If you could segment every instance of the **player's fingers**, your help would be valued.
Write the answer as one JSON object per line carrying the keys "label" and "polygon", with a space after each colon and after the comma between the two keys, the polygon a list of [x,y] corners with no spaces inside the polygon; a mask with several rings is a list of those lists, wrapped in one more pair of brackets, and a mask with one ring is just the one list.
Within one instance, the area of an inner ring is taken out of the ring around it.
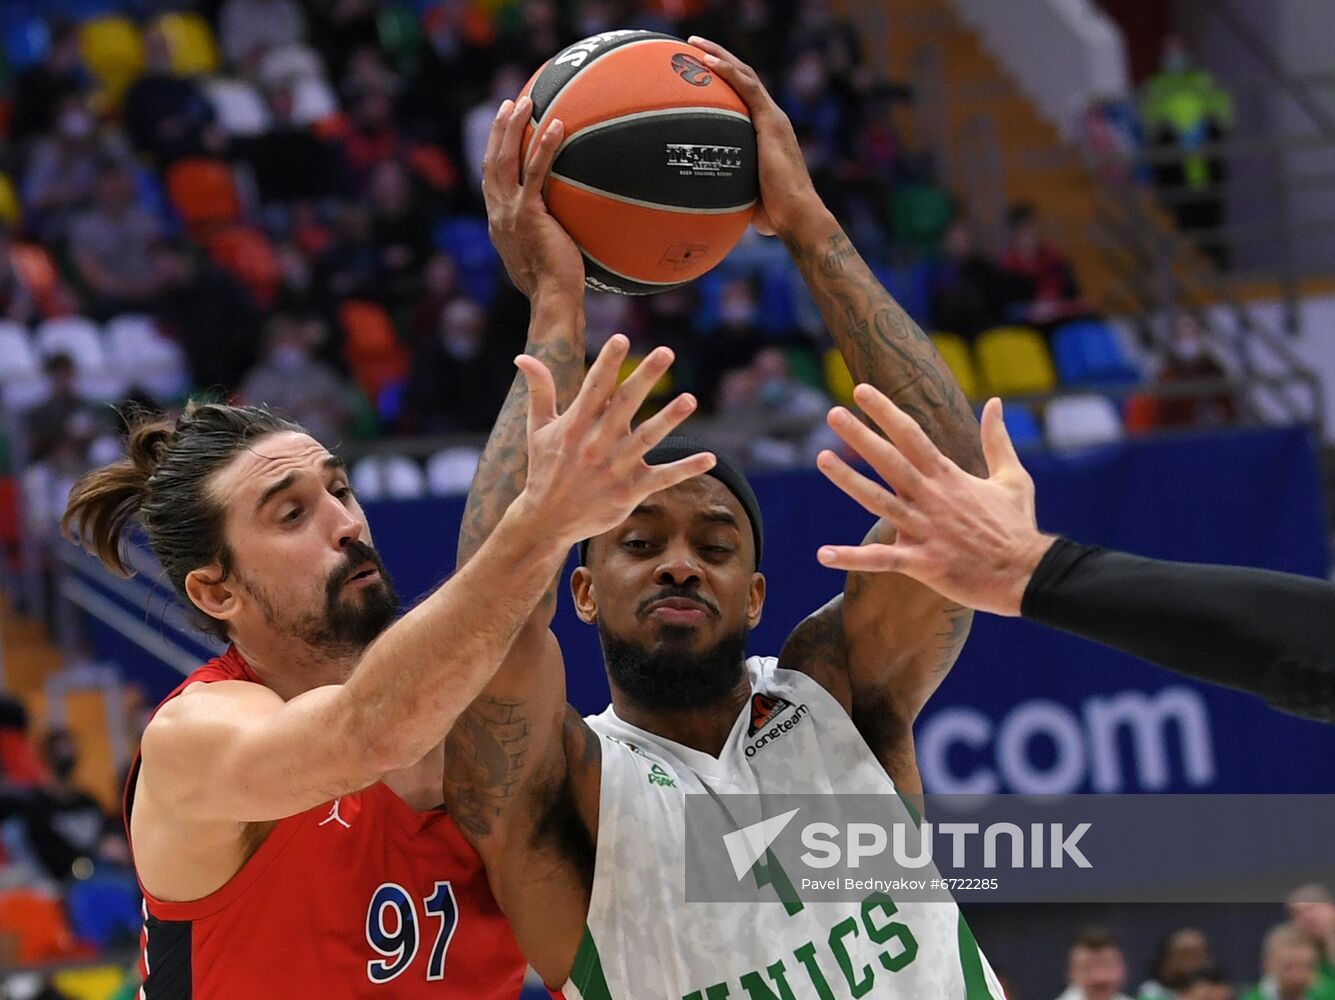
{"label": "player's fingers", "polygon": [[515,358],[515,363],[524,376],[528,389],[528,403],[527,426],[529,435],[557,418],[555,384],[550,370],[538,359],[529,355],[522,354]]}
{"label": "player's fingers", "polygon": [[587,374],[583,383],[568,412],[573,418],[584,423],[590,423],[602,413],[617,386],[617,378],[620,367],[629,352],[629,340],[623,334],[614,334],[604,345]]}
{"label": "player's fingers", "polygon": [[614,434],[625,434],[631,422],[659,381],[672,365],[675,355],[668,347],[657,347],[645,357],[618,387],[608,406],[600,418],[608,432]]}
{"label": "player's fingers", "polygon": [[484,153],[482,168],[484,191],[488,190],[494,182],[497,165],[497,158],[514,103],[510,99],[501,103],[491,127]]}
{"label": "player's fingers", "polygon": [[773,101],[753,68],[721,45],[699,36],[691,36],[688,42],[705,52],[705,63],[735,89],[753,111],[757,109],[757,104],[772,105]]}
{"label": "player's fingers", "polygon": [[922,429],[918,423],[881,392],[871,385],[861,384],[854,389],[854,399],[881,429],[896,447],[919,471],[929,475],[943,470],[952,463],[939,450]]}
{"label": "player's fingers", "polygon": [[981,441],[986,464],[990,478],[1001,477],[1024,470],[1004,422],[1003,402],[996,396],[987,401],[983,411],[981,431]]}
{"label": "player's fingers", "polygon": [[914,548],[897,543],[893,545],[876,544],[853,546],[824,545],[819,548],[817,555],[819,562],[826,567],[852,572],[896,572],[924,582],[924,565]]}
{"label": "player's fingers", "polygon": [[921,537],[923,526],[922,515],[883,485],[872,480],[851,467],[833,452],[826,450],[817,455],[817,467],[836,486],[871,514],[879,518],[886,518],[899,530],[915,537]]}
{"label": "player's fingers", "polygon": [[520,154],[523,136],[532,106],[531,99],[524,95],[512,106],[496,158],[497,167],[496,178],[499,189],[502,194],[512,194],[518,189],[520,176]]}
{"label": "player's fingers", "polygon": [[874,468],[878,474],[898,492],[911,497],[920,496],[924,486],[924,476],[891,442],[881,437],[844,407],[835,407],[829,412],[828,424],[843,441]]}
{"label": "player's fingers", "polygon": [[631,437],[627,447],[627,452],[637,458],[641,458],[676,429],[695,412],[698,404],[694,396],[684,393],[675,398],[672,402],[637,427]]}
{"label": "player's fingers", "polygon": [[701,452],[689,457],[665,464],[648,467],[642,474],[638,482],[642,494],[646,497],[706,473],[715,466],[716,458],[711,452]]}
{"label": "player's fingers", "polygon": [[564,136],[564,123],[559,119],[553,119],[545,129],[537,144],[536,150],[523,169],[523,186],[525,195],[531,198],[541,198],[549,174]]}

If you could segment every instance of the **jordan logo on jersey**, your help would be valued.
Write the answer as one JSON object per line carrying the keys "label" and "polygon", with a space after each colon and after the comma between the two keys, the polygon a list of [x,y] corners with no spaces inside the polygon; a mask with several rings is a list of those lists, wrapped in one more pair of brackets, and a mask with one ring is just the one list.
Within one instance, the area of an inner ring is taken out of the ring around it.
{"label": "jordan logo on jersey", "polygon": [[792,707],[792,703],[784,699],[757,693],[752,696],[751,717],[748,736],[754,736],[767,725],[780,712]]}
{"label": "jordan logo on jersey", "polygon": [[320,822],[317,826],[322,827],[332,822],[336,822],[344,828],[350,829],[350,823],[343,819],[340,813],[341,798],[334,800],[329,816]]}

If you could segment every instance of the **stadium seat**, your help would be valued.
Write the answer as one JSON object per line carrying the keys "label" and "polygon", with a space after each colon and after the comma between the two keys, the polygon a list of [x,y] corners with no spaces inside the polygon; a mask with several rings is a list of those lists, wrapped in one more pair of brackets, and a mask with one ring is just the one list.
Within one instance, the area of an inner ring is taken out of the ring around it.
{"label": "stadium seat", "polygon": [[85,317],[72,316],[54,318],[43,321],[37,328],[35,342],[40,355],[45,358],[60,353],[68,354],[82,375],[100,372],[107,365],[104,347],[97,325]]}
{"label": "stadium seat", "polygon": [[1056,376],[1046,344],[1038,331],[1025,327],[1000,327],[983,332],[976,344],[976,355],[986,391],[1003,396],[1049,393],[1056,385]]}
{"label": "stadium seat", "polygon": [[1003,408],[1003,420],[1010,438],[1017,449],[1031,448],[1043,445],[1044,438],[1041,426],[1029,407],[1017,404],[1008,404]]}
{"label": "stadium seat", "polygon": [[294,123],[301,125],[312,125],[330,119],[339,113],[338,97],[331,85],[323,77],[307,76],[298,78],[295,83],[293,92],[294,100],[292,116]]}
{"label": "stadium seat", "polygon": [[101,86],[103,92],[113,106],[118,104],[126,89],[145,67],[145,55],[142,37],[136,24],[127,17],[111,15],[93,18],[84,22],[81,29],[81,50],[85,66]]}
{"label": "stadium seat", "polygon": [[186,76],[208,75],[217,71],[219,66],[219,55],[214,35],[207,21],[200,14],[179,12],[163,13],[153,24],[166,38],[170,53],[172,70],[178,74]]}
{"label": "stadium seat", "polygon": [[282,265],[272,245],[263,232],[253,227],[237,226],[222,230],[208,240],[208,252],[215,262],[241,279],[246,284],[258,305],[267,309],[273,305],[282,283]]}
{"label": "stadium seat", "polygon": [[410,69],[421,49],[423,38],[421,21],[417,13],[409,7],[399,4],[390,4],[382,7],[377,17],[377,31],[381,47],[402,70]]}
{"label": "stadium seat", "polygon": [[116,965],[108,965],[89,968],[67,969],[59,971],[52,976],[52,985],[62,997],[67,997],[71,1000],[112,1000],[126,981],[126,972]]}
{"label": "stadium seat", "polygon": [[13,244],[10,251],[11,262],[31,291],[41,314],[45,317],[57,316],[68,308],[55,263],[46,249],[36,244]]}
{"label": "stadium seat", "polygon": [[1048,445],[1054,449],[1073,449],[1115,442],[1123,437],[1123,427],[1116,405],[1106,397],[1088,394],[1053,399],[1046,407],[1045,418]]}
{"label": "stadium seat", "polygon": [[161,335],[152,317],[137,315],[123,315],[110,320],[105,328],[106,342],[112,366],[126,384],[138,384],[156,398],[165,401],[183,398],[189,387],[188,363],[179,344]]}
{"label": "stadium seat", "polygon": [[1124,405],[1124,424],[1127,432],[1132,434],[1147,433],[1156,429],[1158,425],[1158,401],[1156,397],[1141,392],[1126,399]]}
{"label": "stadium seat", "polygon": [[51,41],[49,25],[46,20],[34,12],[16,11],[13,16],[5,18],[0,28],[3,33],[3,50],[4,60],[10,75],[16,75],[40,62],[46,57]]}
{"label": "stadium seat", "polygon": [[426,476],[431,495],[436,496],[463,495],[467,493],[472,483],[481,455],[475,447],[454,447],[440,450],[429,458],[426,467]]}
{"label": "stadium seat", "polygon": [[97,874],[86,880],[72,883],[66,895],[66,908],[73,928],[79,939],[103,949],[113,946],[133,943],[138,937],[143,921],[141,910],[142,897],[137,893],[133,874],[118,875],[114,874]]}
{"label": "stadium seat", "polygon": [[458,217],[445,220],[436,227],[435,236],[437,248],[451,255],[455,261],[461,286],[468,295],[489,305],[496,293],[500,269],[500,260],[490,240],[485,218]]}
{"label": "stadium seat", "polygon": [[25,328],[16,322],[0,321],[0,383],[40,377],[40,363]]}
{"label": "stadium seat", "polygon": [[954,204],[949,192],[935,185],[918,183],[896,184],[890,203],[895,242],[917,253],[930,253],[938,248],[943,234],[954,214]]}
{"label": "stadium seat", "polygon": [[0,931],[14,936],[19,944],[17,958],[20,965],[29,965],[91,954],[91,949],[79,943],[66,920],[59,900],[40,892],[29,889],[12,889],[0,893]]}
{"label": "stadium seat", "polygon": [[395,454],[369,456],[357,461],[350,471],[350,480],[356,495],[365,500],[396,500],[417,499],[426,496],[427,479],[420,465],[408,456]]}
{"label": "stadium seat", "polygon": [[840,351],[836,348],[828,348],[823,357],[825,387],[831,397],[836,403],[848,407],[855,405],[853,400],[854,380]]}
{"label": "stadium seat", "polygon": [[977,399],[980,395],[979,388],[980,384],[971,349],[964,338],[956,334],[940,332],[931,335],[931,340],[960,385],[967,399]]}
{"label": "stadium seat", "polygon": [[409,357],[395,331],[390,317],[383,307],[376,303],[356,300],[342,303],[338,311],[345,333],[344,355],[354,378],[369,400],[377,401],[384,389],[406,377],[409,369]]}
{"label": "stadium seat", "polygon": [[240,196],[233,177],[227,165],[219,161],[201,158],[180,160],[168,169],[166,179],[168,196],[177,213],[196,236],[206,235],[220,227],[238,221],[241,216]]}
{"label": "stadium seat", "polygon": [[1060,379],[1064,385],[1079,386],[1114,386],[1134,384],[1140,381],[1142,375],[1123,351],[1114,331],[1104,321],[1093,319],[1066,323],[1053,333],[1053,353]]}
{"label": "stadium seat", "polygon": [[22,219],[21,207],[17,191],[9,175],[0,174],[0,222],[11,228],[18,229]]}
{"label": "stadium seat", "polygon": [[214,110],[219,125],[228,136],[245,137],[259,135],[268,129],[270,116],[259,91],[251,84],[242,80],[222,78],[212,78],[203,82],[203,89]]}

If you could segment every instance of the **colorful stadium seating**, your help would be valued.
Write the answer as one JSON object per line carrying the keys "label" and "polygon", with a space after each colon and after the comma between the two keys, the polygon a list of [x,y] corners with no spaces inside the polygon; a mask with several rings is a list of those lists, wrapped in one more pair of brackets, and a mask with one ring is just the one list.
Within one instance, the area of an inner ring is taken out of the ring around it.
{"label": "colorful stadium seating", "polygon": [[231,172],[225,163],[205,158],[192,158],[179,161],[169,168],[166,175],[166,188],[171,204],[193,234],[198,238],[205,238],[222,227],[240,220],[242,212],[240,195]]}
{"label": "colorful stadium seating", "polygon": [[976,353],[982,377],[988,392],[1002,396],[1038,394],[1052,391],[1056,385],[1056,374],[1046,345],[1039,331],[1026,327],[998,327],[984,332],[977,340]]}
{"label": "colorful stadium seating", "polygon": [[855,405],[853,400],[854,380],[840,351],[832,347],[827,350],[823,357],[823,365],[826,389],[835,402],[847,407]]}
{"label": "colorful stadium seating", "polygon": [[171,12],[161,15],[153,24],[165,36],[171,56],[171,64],[174,72],[188,76],[204,75],[216,72],[220,66],[217,46],[212,30],[204,18],[194,13]]}
{"label": "colorful stadium seating", "polygon": [[1065,385],[1076,386],[1107,387],[1134,384],[1141,380],[1141,373],[1126,355],[1115,333],[1105,321],[1096,319],[1074,321],[1060,327],[1053,333],[1053,354],[1061,381]]}
{"label": "colorful stadium seating", "polygon": [[355,380],[370,401],[378,401],[382,392],[392,384],[406,379],[410,358],[395,332],[391,318],[382,306],[374,302],[360,301],[346,301],[338,309],[345,334],[344,355]]}
{"label": "colorful stadium seating", "polygon": [[130,84],[144,70],[145,60],[143,40],[138,27],[128,17],[112,15],[93,18],[82,23],[80,32],[81,50],[85,67],[98,82],[109,105],[116,106]]}
{"label": "colorful stadium seating", "polygon": [[1115,442],[1124,436],[1123,426],[1116,405],[1107,397],[1091,394],[1082,394],[1054,399],[1047,404],[1045,411],[1046,436],[1049,446],[1057,450],[1074,449]]}
{"label": "colorful stadium seating", "polygon": [[960,385],[965,397],[971,400],[980,398],[980,383],[972,352],[966,340],[955,333],[933,333],[930,338]]}
{"label": "colorful stadium seating", "polygon": [[273,246],[261,230],[248,226],[233,226],[215,234],[208,241],[208,252],[215,262],[234,274],[246,284],[257,304],[266,309],[271,307],[275,301],[282,282],[282,265]]}

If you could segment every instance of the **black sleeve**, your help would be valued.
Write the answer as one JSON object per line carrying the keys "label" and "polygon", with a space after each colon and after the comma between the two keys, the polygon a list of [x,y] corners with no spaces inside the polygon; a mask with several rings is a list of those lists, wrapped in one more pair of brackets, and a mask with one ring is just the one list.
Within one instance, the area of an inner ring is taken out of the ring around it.
{"label": "black sleeve", "polygon": [[1023,617],[1110,646],[1182,674],[1260,696],[1277,709],[1320,721],[1335,722],[1335,585],[1315,579],[1248,568],[1187,564],[1152,560],[1059,539],[1041,560],[1023,596]]}

